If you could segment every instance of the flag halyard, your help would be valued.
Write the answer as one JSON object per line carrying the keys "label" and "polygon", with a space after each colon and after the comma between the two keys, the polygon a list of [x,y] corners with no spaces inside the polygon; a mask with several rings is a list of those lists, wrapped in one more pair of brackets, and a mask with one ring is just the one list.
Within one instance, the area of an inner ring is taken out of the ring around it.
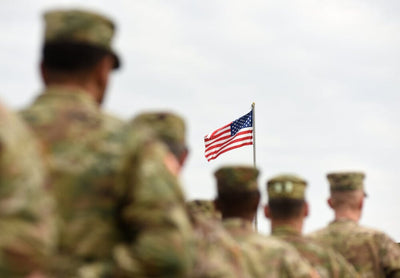
{"label": "flag halyard", "polygon": [[208,161],[215,159],[220,155],[228,151],[244,146],[253,144],[253,111],[250,112],[234,121],[212,132],[204,137],[205,149],[205,156]]}

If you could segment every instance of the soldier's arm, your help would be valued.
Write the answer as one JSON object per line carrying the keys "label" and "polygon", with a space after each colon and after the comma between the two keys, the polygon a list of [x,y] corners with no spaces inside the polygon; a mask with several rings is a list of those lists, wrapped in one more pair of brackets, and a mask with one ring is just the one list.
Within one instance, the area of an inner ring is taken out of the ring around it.
{"label": "soldier's arm", "polygon": [[280,277],[288,277],[292,278],[296,277],[301,278],[309,277],[314,278],[319,278],[320,276],[316,270],[302,257],[294,247],[290,246],[290,250],[288,250],[284,260],[285,260],[284,264],[284,268],[281,273]]}
{"label": "soldier's arm", "polygon": [[381,262],[380,262],[386,276],[387,277],[400,277],[400,249],[399,245],[395,242],[388,236],[384,234],[380,234],[376,237],[378,237],[378,246],[380,247],[379,252],[379,257],[381,258]]}
{"label": "soldier's arm", "polygon": [[147,137],[143,138],[136,138],[136,149],[134,149],[134,156],[129,160],[127,179],[128,188],[127,201],[121,212],[123,220],[130,234],[132,244],[130,250],[137,262],[143,275],[147,277],[186,277],[192,263],[192,230],[185,207],[182,192],[177,175],[174,169],[175,158],[162,143]]}
{"label": "soldier's arm", "polygon": [[332,270],[332,275],[335,277],[351,278],[356,277],[354,278],[360,277],[359,275],[353,266],[339,253],[328,247],[326,247],[328,254],[330,258]]}

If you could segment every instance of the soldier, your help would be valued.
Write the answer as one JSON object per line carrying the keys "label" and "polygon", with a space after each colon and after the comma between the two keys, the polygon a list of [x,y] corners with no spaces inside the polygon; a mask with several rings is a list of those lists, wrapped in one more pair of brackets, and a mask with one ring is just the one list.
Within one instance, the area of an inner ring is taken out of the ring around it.
{"label": "soldier", "polygon": [[310,234],[311,237],[332,248],[343,255],[355,268],[361,277],[400,277],[400,249],[394,241],[388,236],[382,232],[369,228],[363,227],[358,224],[361,216],[365,194],[363,181],[364,179],[364,174],[360,172],[337,172],[326,175],[330,184],[330,196],[328,203],[335,213],[335,219],[327,227]]}
{"label": "soldier", "polygon": [[189,152],[188,147],[186,141],[186,125],[184,119],[179,115],[175,113],[164,111],[158,112],[144,112],[137,115],[132,119],[130,123],[134,128],[138,129],[147,128],[154,132],[155,136],[159,138],[163,142],[167,145],[171,153],[174,154],[180,166],[178,172],[180,172],[183,167],[186,160]]}
{"label": "soldier", "polygon": [[[196,201],[186,202],[194,232],[194,245],[195,255],[194,264],[188,277],[193,278],[201,278],[214,277],[225,278],[236,277],[247,278],[248,275],[244,260],[238,245],[228,233],[223,228],[218,217],[218,213],[215,209],[212,201],[198,200]],[[135,129],[140,129],[147,128],[153,131],[155,135],[166,144],[177,159],[180,164],[176,172],[181,172],[188,154],[188,147],[186,141],[186,126],[183,118],[177,114],[170,112],[146,112],[138,115],[132,119],[131,124]],[[126,256],[121,262],[126,260]]]}
{"label": "soldier", "polygon": [[195,278],[218,277],[222,278],[239,277],[252,277],[250,273],[243,253],[240,246],[224,228],[221,222],[221,216],[220,212],[216,210],[213,200],[191,200],[187,205],[195,233],[196,241],[196,261],[190,278]]}
{"label": "soldier", "polygon": [[113,251],[120,244],[127,246],[129,257],[135,259],[128,262],[131,277],[186,277],[191,265],[190,247],[191,229],[182,194],[177,194],[180,188],[176,171],[178,163],[166,147],[146,129],[135,129],[118,119],[103,112],[100,107],[105,95],[110,72],[120,66],[120,60],[111,47],[115,26],[111,20],[99,14],[81,10],[52,10],[45,14],[45,33],[41,66],[41,73],[45,88],[30,107],[22,111],[22,115],[38,136],[47,154],[49,168],[61,222],[58,255],[52,263],[55,277],[107,277],[115,272],[122,276],[114,266],[114,260],[118,260],[121,252]]}
{"label": "soldier", "polygon": [[56,241],[56,229],[54,214],[54,201],[48,191],[47,174],[39,147],[33,135],[18,116],[0,104],[0,228],[1,232],[0,243],[0,276],[13,278],[24,277],[44,277],[47,260],[54,254]]}
{"label": "soldier", "polygon": [[306,258],[317,271],[321,277],[334,277],[338,278],[345,277],[357,277],[357,274],[353,267],[339,254],[334,251],[319,244],[313,240],[302,236],[302,231],[304,220],[308,215],[309,209],[308,204],[305,200],[305,191],[307,183],[304,179],[294,175],[280,175],[274,177],[267,181],[268,204],[264,208],[266,217],[271,220],[271,234],[292,244],[304,258]]}
{"label": "soldier", "polygon": [[223,224],[224,226],[240,245],[244,254],[251,273],[251,277],[319,277],[305,260],[302,259],[297,251],[290,245],[280,240],[261,235],[254,231],[252,223],[259,204],[260,194],[257,179],[259,171],[253,167],[241,166],[227,166],[219,169],[214,173],[217,180],[217,189],[218,195],[215,201],[217,209],[222,212]]}

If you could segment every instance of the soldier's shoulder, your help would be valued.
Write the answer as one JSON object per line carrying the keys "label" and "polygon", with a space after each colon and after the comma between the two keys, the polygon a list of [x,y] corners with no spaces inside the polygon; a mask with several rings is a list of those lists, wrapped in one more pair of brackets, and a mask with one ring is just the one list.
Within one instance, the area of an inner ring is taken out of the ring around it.
{"label": "soldier's shoulder", "polygon": [[306,238],[309,238],[314,239],[324,235],[328,233],[329,232],[329,228],[327,227],[323,227],[325,228],[321,228],[310,232],[305,235]]}

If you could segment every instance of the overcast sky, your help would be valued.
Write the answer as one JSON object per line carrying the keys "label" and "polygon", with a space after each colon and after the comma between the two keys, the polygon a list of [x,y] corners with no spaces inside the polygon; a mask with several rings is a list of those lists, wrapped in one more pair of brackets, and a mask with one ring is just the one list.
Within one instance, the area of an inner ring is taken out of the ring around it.
{"label": "overcast sky", "polygon": [[[0,98],[10,107],[17,110],[29,104],[42,88],[38,72],[43,25],[42,14],[46,9],[64,7],[80,7],[94,9],[113,18],[118,27],[114,46],[122,58],[123,68],[112,75],[105,106],[108,111],[126,120],[144,110],[168,110],[183,115],[188,126],[189,159],[185,167],[182,182],[188,198],[215,198],[214,171],[223,165],[242,164],[253,165],[253,148],[249,146],[223,154],[214,161],[208,163],[204,156],[203,136],[250,111],[252,102],[256,103],[256,149],[257,165],[260,170],[259,184],[265,198],[265,183],[268,178],[281,173],[295,173],[309,181],[307,195],[312,213],[306,221],[305,233],[324,226],[334,217],[326,204],[328,193],[327,172],[339,170],[359,170],[366,173],[366,189],[369,194],[361,223],[384,231],[397,241],[400,241],[399,177],[400,161],[400,0],[305,0],[301,1],[215,0],[190,1],[184,0],[117,0],[109,1],[1,0],[0,5],[0,61]],[[258,218],[260,232],[269,233],[269,227],[260,210]]]}

